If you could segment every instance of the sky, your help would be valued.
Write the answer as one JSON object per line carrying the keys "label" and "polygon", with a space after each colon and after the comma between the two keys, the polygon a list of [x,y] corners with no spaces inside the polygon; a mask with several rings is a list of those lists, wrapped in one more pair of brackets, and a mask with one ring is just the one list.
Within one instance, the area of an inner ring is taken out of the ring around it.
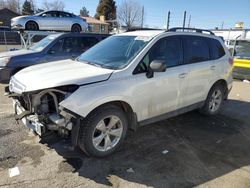
{"label": "sky", "polygon": [[[212,29],[216,27],[221,28],[223,24],[223,28],[234,28],[235,23],[239,21],[244,22],[244,28],[250,28],[250,0],[206,0],[208,1],[196,0],[136,0],[130,0],[137,2],[144,7],[145,11],[145,26],[152,27],[164,28],[166,26],[167,18],[167,12],[170,11],[171,12],[170,21],[170,27],[175,27],[182,26],[183,20],[184,11],[187,11],[187,16],[186,25],[188,24],[189,18],[191,15],[190,26],[192,27],[208,29]],[[80,7],[85,6],[90,13],[91,16],[94,16],[99,0],[62,0],[65,4],[65,10],[77,14],[79,14]],[[123,0],[116,0],[117,7],[119,8]],[[34,0],[38,6],[42,4],[43,0]],[[51,2],[54,0],[46,0]]]}

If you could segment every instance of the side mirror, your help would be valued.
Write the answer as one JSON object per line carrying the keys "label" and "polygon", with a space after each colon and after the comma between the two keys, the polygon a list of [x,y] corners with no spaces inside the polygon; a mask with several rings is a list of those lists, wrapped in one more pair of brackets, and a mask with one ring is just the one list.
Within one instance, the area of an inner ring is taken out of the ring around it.
{"label": "side mirror", "polygon": [[165,61],[161,60],[155,60],[151,62],[147,72],[146,74],[147,78],[152,78],[154,76],[154,72],[165,72],[167,67],[166,66]]}
{"label": "side mirror", "polygon": [[151,62],[150,65],[150,69],[154,72],[165,72],[167,67],[166,66],[165,61],[161,60],[155,60]]}

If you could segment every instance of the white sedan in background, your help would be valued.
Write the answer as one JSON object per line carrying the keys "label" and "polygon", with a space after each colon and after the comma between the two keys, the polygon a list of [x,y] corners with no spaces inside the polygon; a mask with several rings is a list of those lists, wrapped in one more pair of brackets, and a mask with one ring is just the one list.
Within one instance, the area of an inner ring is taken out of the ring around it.
{"label": "white sedan in background", "polygon": [[11,20],[11,25],[12,29],[25,30],[31,30],[35,31],[39,30],[60,31],[64,31],[79,32],[87,30],[88,26],[88,25],[84,19],[80,18],[80,17],[70,13],[62,11],[47,11],[45,12],[39,13],[35,15],[22,16],[16,17]]}

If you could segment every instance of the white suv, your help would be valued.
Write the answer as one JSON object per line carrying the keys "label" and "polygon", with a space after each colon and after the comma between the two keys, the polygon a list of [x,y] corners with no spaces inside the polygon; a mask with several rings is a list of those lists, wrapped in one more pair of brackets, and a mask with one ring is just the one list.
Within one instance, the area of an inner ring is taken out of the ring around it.
{"label": "white suv", "polygon": [[59,61],[54,63],[33,66],[22,70],[12,77],[9,86],[6,90],[14,100],[16,119],[21,120],[38,134],[42,136],[48,132],[55,131],[64,136],[71,136],[72,144],[92,156],[103,157],[113,152],[119,148],[126,135],[128,129],[135,130],[139,126],[151,123],[196,109],[208,115],[216,114],[220,110],[223,100],[227,98],[228,94],[232,87],[232,60],[228,51],[219,37],[214,36],[212,32],[195,29],[181,29],[177,28],[166,31],[139,31],[129,32],[109,37],[84,53],[74,61],[70,60]]}

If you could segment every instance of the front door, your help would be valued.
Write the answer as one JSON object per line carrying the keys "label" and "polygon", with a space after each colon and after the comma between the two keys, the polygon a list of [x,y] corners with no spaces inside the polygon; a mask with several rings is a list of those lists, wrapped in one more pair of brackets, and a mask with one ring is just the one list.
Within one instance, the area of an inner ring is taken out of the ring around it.
{"label": "front door", "polygon": [[[135,96],[136,102],[139,107],[138,121],[140,121],[154,117],[156,117],[178,109],[179,97],[183,91],[183,87],[187,77],[184,76],[180,78],[180,74],[187,72],[186,66],[179,66],[182,62],[183,58],[182,47],[180,38],[177,36],[171,36],[159,40],[149,51],[134,71],[134,75],[136,82],[134,91],[133,96]],[[160,72],[154,73],[153,78],[147,78],[146,75],[149,65],[153,60],[162,60],[166,63],[167,67],[166,72]]]}

